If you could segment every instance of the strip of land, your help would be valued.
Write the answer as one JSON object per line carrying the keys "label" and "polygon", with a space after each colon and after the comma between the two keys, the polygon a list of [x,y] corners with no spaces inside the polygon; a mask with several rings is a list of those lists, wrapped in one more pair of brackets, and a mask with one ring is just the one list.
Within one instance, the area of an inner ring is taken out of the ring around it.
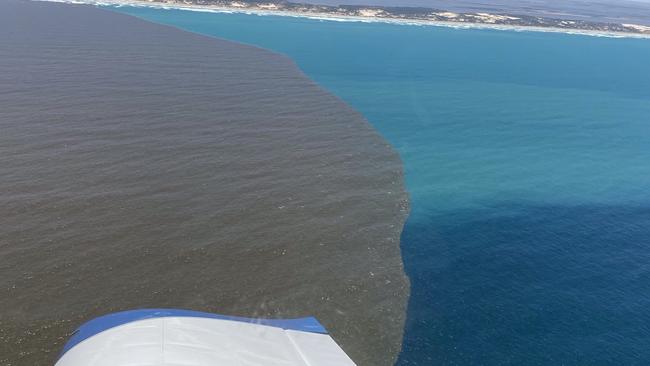
{"label": "strip of land", "polygon": [[469,13],[453,12],[444,10],[427,8],[344,5],[335,6],[307,4],[283,1],[228,0],[72,0],[70,2],[112,5],[126,5],[183,8],[184,9],[223,12],[244,12],[265,15],[278,15],[308,17],[335,20],[362,21],[373,21],[468,28],[481,28],[556,32],[615,37],[650,38],[650,26],[624,23],[603,23],[578,20],[558,19],[526,15],[490,13],[485,12]]}

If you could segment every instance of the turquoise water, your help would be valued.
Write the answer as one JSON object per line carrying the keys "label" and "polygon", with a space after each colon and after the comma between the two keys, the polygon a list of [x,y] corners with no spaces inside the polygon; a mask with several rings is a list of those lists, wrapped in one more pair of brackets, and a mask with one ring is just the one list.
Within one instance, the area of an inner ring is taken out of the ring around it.
{"label": "turquoise water", "polygon": [[370,23],[335,22],[283,17],[207,13],[122,7],[120,11],[188,30],[268,48],[289,55],[306,74],[359,110],[401,154],[412,210],[401,238],[405,268],[413,283],[400,365],[467,364],[645,364],[650,361],[650,100],[650,40],[617,39],[544,33],[454,29]]}

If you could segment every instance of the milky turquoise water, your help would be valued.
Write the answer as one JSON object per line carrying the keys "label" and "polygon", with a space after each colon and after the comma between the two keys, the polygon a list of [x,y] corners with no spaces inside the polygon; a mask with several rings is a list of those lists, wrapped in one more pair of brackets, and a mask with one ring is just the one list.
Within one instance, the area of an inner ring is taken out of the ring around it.
{"label": "milky turquoise water", "polygon": [[402,255],[413,286],[400,365],[539,364],[645,364],[650,361],[650,124],[650,40],[617,39],[542,33],[478,30],[324,21],[283,17],[207,13],[122,7],[119,11],[192,31],[268,48],[289,55],[307,75],[363,113],[373,125],[398,151],[403,161],[412,210],[402,236]]}

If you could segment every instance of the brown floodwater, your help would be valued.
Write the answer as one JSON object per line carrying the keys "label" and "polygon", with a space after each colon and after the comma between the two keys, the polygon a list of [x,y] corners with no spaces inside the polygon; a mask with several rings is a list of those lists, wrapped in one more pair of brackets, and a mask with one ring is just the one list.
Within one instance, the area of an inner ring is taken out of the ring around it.
{"label": "brown floodwater", "polygon": [[392,365],[401,347],[409,285],[402,266],[399,237],[408,209],[399,156],[356,111],[312,82],[286,57],[260,49],[198,35],[92,7],[7,0],[0,3],[0,304],[0,365],[52,365],[70,333],[84,321],[109,312],[144,307],[174,307],[235,315],[261,317],[316,316],[359,365]]}

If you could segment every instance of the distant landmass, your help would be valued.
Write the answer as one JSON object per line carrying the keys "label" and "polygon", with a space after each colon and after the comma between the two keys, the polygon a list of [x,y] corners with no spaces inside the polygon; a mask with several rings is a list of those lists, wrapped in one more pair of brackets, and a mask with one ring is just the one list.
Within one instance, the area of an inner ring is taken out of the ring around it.
{"label": "distant landmass", "polygon": [[227,0],[139,0],[130,1],[118,0],[101,2],[103,3],[171,5],[219,9],[223,10],[284,13],[301,16],[314,16],[330,18],[352,18],[362,20],[376,20],[459,26],[481,26],[495,28],[514,28],[523,27],[533,29],[563,31],[575,31],[583,33],[596,33],[600,34],[650,36],[650,26],[632,23],[599,22],[581,19],[576,15],[575,19],[567,18],[566,13],[562,16],[544,16],[521,14],[513,14],[502,12],[461,12],[444,9],[436,9],[424,7],[361,5],[323,5],[319,4],[283,1]]}
{"label": "distant landmass", "polygon": [[469,13],[486,12],[491,13],[522,14],[549,18],[577,20],[605,23],[628,23],[646,25],[650,25],[650,1],[646,0],[564,0],[560,1],[552,0],[299,0],[302,2],[315,4],[336,5],[343,3],[350,5],[399,6],[421,7],[447,10],[455,12]]}

